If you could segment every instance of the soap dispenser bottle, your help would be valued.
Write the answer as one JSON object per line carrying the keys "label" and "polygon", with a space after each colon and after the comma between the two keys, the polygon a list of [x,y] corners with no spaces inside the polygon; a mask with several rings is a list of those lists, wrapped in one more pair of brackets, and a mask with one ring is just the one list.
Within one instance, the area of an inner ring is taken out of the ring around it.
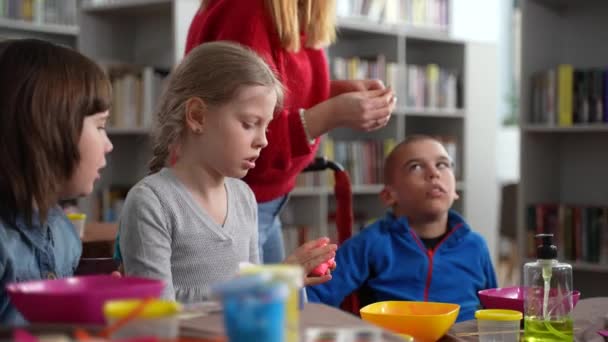
{"label": "soap dispenser bottle", "polygon": [[540,234],[535,236],[541,241],[537,248],[537,260],[524,265],[524,342],[573,341],[573,320],[571,315],[573,308],[573,287],[572,268],[570,264],[558,262],[557,257],[557,248],[553,243],[553,234]]}

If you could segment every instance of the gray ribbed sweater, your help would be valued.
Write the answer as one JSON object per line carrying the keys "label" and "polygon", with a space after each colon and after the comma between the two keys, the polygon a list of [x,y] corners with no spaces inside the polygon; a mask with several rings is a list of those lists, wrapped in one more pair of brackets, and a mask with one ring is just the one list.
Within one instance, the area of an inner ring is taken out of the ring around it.
{"label": "gray ribbed sweater", "polygon": [[126,199],[119,222],[120,238],[120,247],[126,274],[161,279],[167,284],[162,298],[186,302],[196,302],[208,299],[210,284],[228,279],[237,273],[239,262],[258,263],[257,207],[254,195],[247,184],[238,179],[226,178],[226,184],[228,203],[228,211],[224,226],[215,223],[201,206],[197,204],[185,185],[178,180],[171,169],[166,168],[143,179],[130,190]]}

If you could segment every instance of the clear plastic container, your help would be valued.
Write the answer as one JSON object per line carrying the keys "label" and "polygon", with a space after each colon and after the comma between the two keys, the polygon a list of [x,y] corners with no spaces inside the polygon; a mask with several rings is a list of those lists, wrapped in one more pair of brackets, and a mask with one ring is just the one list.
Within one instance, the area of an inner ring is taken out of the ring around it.
{"label": "clear plastic container", "polygon": [[573,341],[573,324],[572,311],[574,307],[573,275],[571,265],[557,261],[557,248],[553,243],[553,234],[539,234],[535,236],[541,241],[537,248],[537,261],[526,263],[523,268],[524,284],[524,341],[534,342],[539,341]]}
{"label": "clear plastic container", "polygon": [[[119,339],[143,337],[155,337],[164,341],[168,341],[177,340],[179,333],[179,324],[178,315],[181,310],[181,305],[173,301],[153,300],[145,305],[143,311],[136,317],[131,320],[110,335],[112,339]],[[104,306],[104,313],[108,325],[112,325],[117,321],[126,317],[142,303],[142,300],[117,300],[107,302]]]}
{"label": "clear plastic container", "polygon": [[512,310],[492,309],[487,309],[485,310],[478,310],[474,316],[477,320],[479,336],[479,341],[484,342],[515,342],[519,341],[520,333],[520,323],[523,316],[521,312]]}
{"label": "clear plastic container", "polygon": [[85,226],[86,220],[86,214],[82,213],[71,213],[67,215],[67,216],[73,225],[75,230],[81,239],[84,235]]}

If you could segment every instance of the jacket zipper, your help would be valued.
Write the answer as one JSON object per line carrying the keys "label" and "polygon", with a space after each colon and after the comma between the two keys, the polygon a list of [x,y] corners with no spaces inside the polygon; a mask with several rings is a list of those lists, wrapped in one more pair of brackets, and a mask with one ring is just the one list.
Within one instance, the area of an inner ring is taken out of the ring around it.
{"label": "jacket zipper", "polygon": [[464,225],[461,223],[453,227],[451,231],[432,249],[427,249],[423,244],[419,238],[411,228],[410,233],[418,245],[428,258],[429,260],[429,264],[426,282],[424,292],[424,301],[427,302],[428,300],[429,292],[432,279],[433,265],[433,260],[434,254],[443,243],[458,229]]}

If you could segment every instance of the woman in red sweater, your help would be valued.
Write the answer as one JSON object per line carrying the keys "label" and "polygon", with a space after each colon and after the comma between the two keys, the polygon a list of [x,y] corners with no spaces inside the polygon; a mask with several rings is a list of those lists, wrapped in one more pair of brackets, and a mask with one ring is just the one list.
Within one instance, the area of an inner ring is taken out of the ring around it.
{"label": "woman in red sweater", "polygon": [[196,46],[205,42],[224,40],[234,41],[249,47],[261,55],[276,73],[285,86],[286,92],[283,110],[275,116],[269,127],[267,138],[269,143],[256,162],[256,167],[244,178],[255,194],[258,205],[260,260],[265,263],[280,263],[285,257],[279,212],[286,201],[288,193],[294,188],[296,176],[311,162],[318,148],[320,136],[336,127],[347,127],[369,131],[386,126],[396,101],[391,89],[385,89],[381,82],[374,80],[346,81],[330,81],[327,61],[323,48],[335,39],[335,0],[202,0],[201,8],[192,21],[187,38],[186,53]]}

